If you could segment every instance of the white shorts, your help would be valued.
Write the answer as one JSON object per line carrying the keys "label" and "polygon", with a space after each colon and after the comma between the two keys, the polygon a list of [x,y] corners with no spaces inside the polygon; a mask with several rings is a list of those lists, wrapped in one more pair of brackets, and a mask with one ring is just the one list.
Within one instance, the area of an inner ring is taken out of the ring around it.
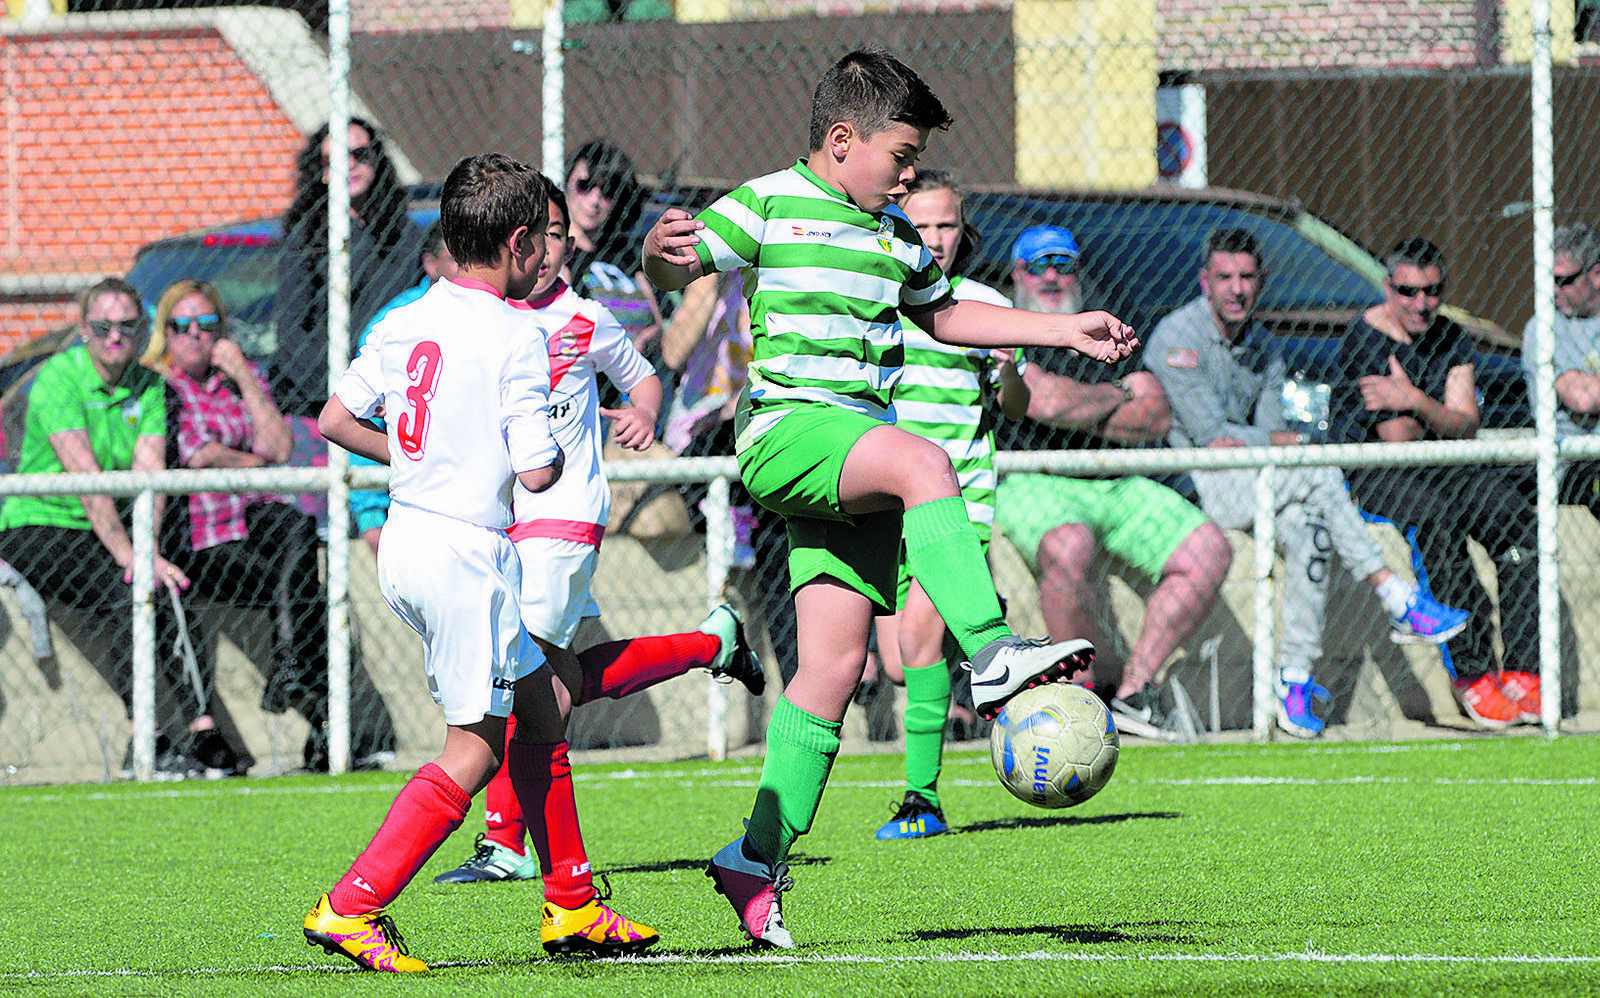
{"label": "white shorts", "polygon": [[598,548],[592,544],[554,538],[532,537],[514,543],[522,564],[520,607],[523,625],[529,633],[560,648],[570,648],[583,619],[600,617],[600,609],[592,597],[590,589],[598,558]]}
{"label": "white shorts", "polygon": [[392,610],[424,639],[427,680],[434,700],[443,707],[448,725],[474,724],[488,715],[507,717],[511,714],[515,682],[538,669],[546,659],[522,627],[517,598],[522,572],[515,547],[503,532],[396,503],[391,506],[378,556],[379,587]]}

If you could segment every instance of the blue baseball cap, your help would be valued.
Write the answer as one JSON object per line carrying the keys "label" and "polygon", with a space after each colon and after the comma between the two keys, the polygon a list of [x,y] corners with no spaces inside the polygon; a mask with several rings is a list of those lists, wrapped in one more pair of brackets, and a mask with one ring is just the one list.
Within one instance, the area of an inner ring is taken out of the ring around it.
{"label": "blue baseball cap", "polygon": [[1067,255],[1077,259],[1080,255],[1080,249],[1071,231],[1063,227],[1043,225],[1027,229],[1017,238],[1014,248],[1013,259],[1028,263],[1047,255]]}

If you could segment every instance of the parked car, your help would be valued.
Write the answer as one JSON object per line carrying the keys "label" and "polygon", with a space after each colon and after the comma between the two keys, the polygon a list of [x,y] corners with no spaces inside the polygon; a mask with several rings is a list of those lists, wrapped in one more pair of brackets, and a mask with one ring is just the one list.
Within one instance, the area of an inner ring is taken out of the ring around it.
{"label": "parked car", "polygon": [[[1371,252],[1292,201],[1225,189],[1195,190],[1163,186],[1134,191],[1076,192],[972,188],[967,197],[970,218],[985,237],[969,273],[976,280],[1000,287],[1008,280],[1010,248],[1022,230],[1041,223],[1070,227],[1085,251],[1080,265],[1094,304],[1110,309],[1146,335],[1160,318],[1195,297],[1200,248],[1207,234],[1218,226],[1242,226],[1258,236],[1269,272],[1258,313],[1263,322],[1282,337],[1296,384],[1290,404],[1302,407],[1311,435],[1318,433],[1317,402],[1335,376],[1337,339],[1352,316],[1382,299],[1383,263]],[[169,283],[184,276],[204,279],[217,286],[228,306],[233,333],[252,360],[267,361],[276,346],[272,315],[277,276],[279,222],[269,218],[209,228],[153,242],[140,250],[127,277],[151,303]],[[1528,428],[1533,422],[1517,353],[1518,339],[1494,324],[1446,307],[1475,337],[1479,346],[1477,378],[1486,428]],[[696,208],[709,203],[727,187],[699,182],[658,187],[638,223],[637,241],[669,205]],[[438,217],[435,190],[417,189],[412,219],[425,227]],[[8,382],[9,358],[0,358],[0,389]]]}

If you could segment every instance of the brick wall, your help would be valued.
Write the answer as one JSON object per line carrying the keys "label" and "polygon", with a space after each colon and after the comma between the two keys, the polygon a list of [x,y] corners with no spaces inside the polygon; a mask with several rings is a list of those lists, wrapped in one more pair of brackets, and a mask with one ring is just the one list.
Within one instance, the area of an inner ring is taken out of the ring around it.
{"label": "brick wall", "polygon": [[[27,96],[9,103],[0,119],[0,140],[10,152],[0,163],[0,274],[27,277],[46,287],[126,271],[138,247],[152,240],[204,225],[281,212],[292,188],[294,154],[303,138],[217,32],[205,28],[127,33],[18,34],[0,37],[0,68],[10,92]],[[60,312],[44,303],[13,300],[0,309],[0,343],[42,333]]]}
{"label": "brick wall", "polygon": [[1437,68],[1479,64],[1480,0],[1194,0],[1158,0],[1158,59],[1164,70],[1203,71],[1422,67]]}

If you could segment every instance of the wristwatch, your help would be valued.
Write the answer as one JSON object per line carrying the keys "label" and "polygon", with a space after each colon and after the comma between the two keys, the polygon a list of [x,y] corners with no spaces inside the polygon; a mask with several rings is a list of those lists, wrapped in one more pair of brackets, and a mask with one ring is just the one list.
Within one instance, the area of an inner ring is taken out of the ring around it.
{"label": "wristwatch", "polygon": [[1133,390],[1128,386],[1124,380],[1119,378],[1111,383],[1120,390],[1123,396],[1123,404],[1133,401],[1135,397]]}

